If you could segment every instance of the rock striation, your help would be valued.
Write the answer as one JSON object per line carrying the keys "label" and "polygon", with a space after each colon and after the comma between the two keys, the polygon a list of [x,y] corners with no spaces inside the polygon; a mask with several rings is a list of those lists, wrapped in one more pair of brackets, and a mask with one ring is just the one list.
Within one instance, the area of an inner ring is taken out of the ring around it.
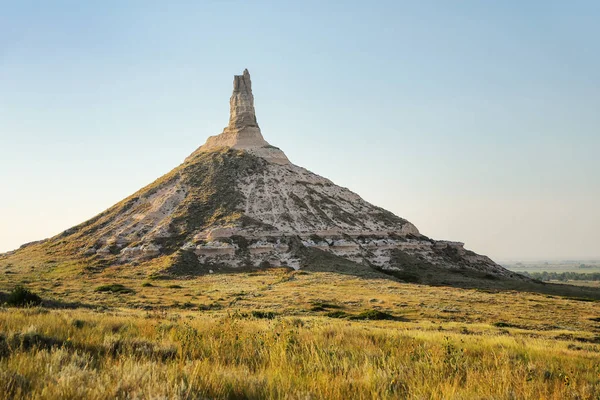
{"label": "rock striation", "polygon": [[213,151],[222,148],[228,148],[244,150],[272,162],[280,164],[288,164],[289,160],[283,151],[269,144],[263,137],[257,121],[254,104],[254,97],[252,91],[252,84],[250,74],[246,68],[242,75],[238,75],[234,76],[233,91],[230,101],[230,117],[228,125],[221,134],[209,137],[204,145],[200,147],[197,151],[204,152]]}

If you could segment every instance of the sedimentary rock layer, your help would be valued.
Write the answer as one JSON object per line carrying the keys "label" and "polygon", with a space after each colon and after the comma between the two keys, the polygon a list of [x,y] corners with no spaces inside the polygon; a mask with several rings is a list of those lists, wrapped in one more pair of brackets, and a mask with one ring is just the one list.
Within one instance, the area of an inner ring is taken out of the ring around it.
{"label": "sedimentary rock layer", "polygon": [[242,74],[234,76],[233,91],[230,101],[230,117],[228,125],[221,134],[209,137],[204,145],[199,148],[198,151],[212,151],[223,147],[237,149],[242,149],[267,160],[274,163],[283,164],[288,164],[289,160],[283,151],[269,144],[263,137],[257,121],[254,105],[254,97],[252,91],[252,85],[250,75],[247,69]]}

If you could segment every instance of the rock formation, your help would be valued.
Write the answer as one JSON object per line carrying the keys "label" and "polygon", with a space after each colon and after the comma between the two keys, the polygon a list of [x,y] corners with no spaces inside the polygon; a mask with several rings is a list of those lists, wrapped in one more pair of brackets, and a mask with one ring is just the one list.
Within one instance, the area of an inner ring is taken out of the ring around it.
{"label": "rock formation", "polygon": [[[226,130],[233,131],[251,131],[256,134],[259,141],[258,145],[266,145],[257,123],[254,106],[254,98],[252,92],[252,87],[250,75],[246,68],[242,75],[238,75],[234,76],[234,83],[233,92],[230,101],[230,119],[229,124]],[[252,143],[253,146],[258,143]]]}
{"label": "rock formation", "polygon": [[264,140],[256,118],[250,75],[246,69],[243,74],[235,77],[231,99],[229,124],[221,134],[211,137],[179,166],[164,176],[99,215],[48,240],[32,244],[11,254],[23,251],[33,252],[50,257],[78,258],[86,264],[100,268],[112,265],[156,261],[157,265],[171,265],[163,272],[189,275],[247,267],[286,266],[293,268],[314,268],[320,259],[329,267],[340,266],[348,272],[362,270],[379,271],[412,281],[433,281],[442,283],[466,277],[477,279],[521,279],[484,256],[466,250],[460,242],[436,241],[422,235],[414,225],[390,212],[368,203],[355,193],[290,162],[284,153]]}
{"label": "rock formation", "polygon": [[269,144],[263,137],[257,122],[254,105],[254,97],[252,91],[252,85],[250,75],[246,68],[242,75],[238,75],[234,76],[233,91],[230,101],[230,115],[229,124],[220,135],[213,136],[209,137],[205,144],[196,151],[213,151],[222,147],[237,149],[243,149],[253,154],[279,164],[285,164],[290,163],[286,155],[279,149]]}

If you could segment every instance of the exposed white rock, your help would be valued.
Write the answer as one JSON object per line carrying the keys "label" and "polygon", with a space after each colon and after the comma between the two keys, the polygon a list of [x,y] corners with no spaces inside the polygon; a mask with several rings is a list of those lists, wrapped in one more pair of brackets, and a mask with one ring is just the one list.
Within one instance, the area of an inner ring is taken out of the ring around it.
{"label": "exposed white rock", "polygon": [[204,248],[208,249],[213,248],[237,248],[237,246],[229,243],[217,241],[212,241],[206,243],[202,245],[197,246],[197,248]]}
{"label": "exposed white rock", "polygon": [[207,237],[207,239],[211,240],[219,238],[227,238],[232,236],[236,234],[237,230],[237,228],[231,227],[221,227],[217,228],[211,229]]}
{"label": "exposed white rock", "polygon": [[125,248],[120,251],[120,255],[125,259],[130,259],[142,257],[146,258],[148,257],[152,257],[156,256],[160,254],[160,247],[152,243],[146,243],[146,244],[135,246]]}
{"label": "exposed white rock", "polygon": [[121,251],[121,255],[125,258],[133,258],[141,255],[142,253],[142,247],[140,246],[135,246],[133,247],[129,247],[125,248]]}
{"label": "exposed white rock", "polygon": [[212,151],[224,147],[245,150],[255,155],[277,164],[288,164],[289,161],[286,155],[279,149],[269,144],[263,137],[257,122],[254,104],[254,97],[252,93],[252,85],[250,75],[247,69],[242,74],[234,76],[233,91],[230,101],[230,119],[228,125],[221,134],[209,137],[204,145],[200,147],[197,151]]}
{"label": "exposed white rock", "polygon": [[141,249],[145,256],[154,256],[160,254],[160,250],[159,246],[156,245],[151,243],[152,244],[146,244],[141,247]]}
{"label": "exposed white rock", "polygon": [[441,248],[439,249],[451,247],[454,248],[463,248],[464,244],[463,242],[450,241],[442,240],[436,240],[434,246],[437,248]]}
{"label": "exposed white rock", "polygon": [[204,244],[198,245],[196,248],[195,253],[199,255],[233,255],[238,246],[233,244],[217,241],[211,241]]}
{"label": "exposed white rock", "polygon": [[337,240],[333,242],[332,246],[335,247],[341,247],[354,248],[358,247],[358,244],[357,243],[342,239],[341,240]]}
{"label": "exposed white rock", "polygon": [[361,197],[347,189],[333,184],[330,180],[317,175],[305,169],[292,164],[281,165],[277,164],[268,164],[264,173],[259,176],[250,176],[239,181],[238,188],[245,196],[245,203],[242,207],[244,214],[265,224],[270,225],[283,234],[299,234],[303,235],[314,234],[324,237],[346,234],[353,236],[376,233],[386,236],[390,231],[402,235],[419,235],[417,228],[409,222],[395,216],[365,201]]}
{"label": "exposed white rock", "polygon": [[260,240],[256,242],[249,245],[248,248],[251,254],[267,253],[272,252],[276,250],[276,245],[272,243]]}
{"label": "exposed white rock", "polygon": [[[98,231],[98,235],[102,236],[102,243],[108,245],[115,244],[119,246],[126,246],[130,243],[139,241],[144,236],[155,238],[170,237],[169,226],[173,213],[185,198],[188,190],[179,178],[175,178],[160,187],[149,196],[142,196],[131,199],[128,209],[111,220]],[[107,249],[102,248],[100,254],[107,254]],[[146,255],[155,251],[147,250]]]}
{"label": "exposed white rock", "polygon": [[111,253],[109,247],[107,246],[101,248],[96,251],[96,254],[101,255],[107,255]]}
{"label": "exposed white rock", "polygon": [[286,252],[289,250],[289,246],[287,244],[281,243],[277,243],[275,246],[275,250],[279,252]]}

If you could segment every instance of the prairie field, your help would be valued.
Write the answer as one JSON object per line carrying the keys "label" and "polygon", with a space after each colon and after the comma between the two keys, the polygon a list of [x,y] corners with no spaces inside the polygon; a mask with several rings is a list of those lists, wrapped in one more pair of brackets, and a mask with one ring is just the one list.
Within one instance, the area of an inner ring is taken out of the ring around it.
{"label": "prairie field", "polygon": [[23,308],[5,307],[0,309],[0,385],[4,398],[66,399],[143,398],[195,399],[200,398],[237,399],[281,398],[314,399],[384,398],[441,399],[597,399],[600,395],[600,308],[597,301],[531,293],[437,287],[403,283],[392,280],[330,273],[272,269],[259,271],[207,275],[187,280],[145,279],[116,272],[69,279],[52,275],[29,279],[24,274],[3,274],[0,289],[4,294],[17,284],[24,284],[44,299],[41,306]]}

